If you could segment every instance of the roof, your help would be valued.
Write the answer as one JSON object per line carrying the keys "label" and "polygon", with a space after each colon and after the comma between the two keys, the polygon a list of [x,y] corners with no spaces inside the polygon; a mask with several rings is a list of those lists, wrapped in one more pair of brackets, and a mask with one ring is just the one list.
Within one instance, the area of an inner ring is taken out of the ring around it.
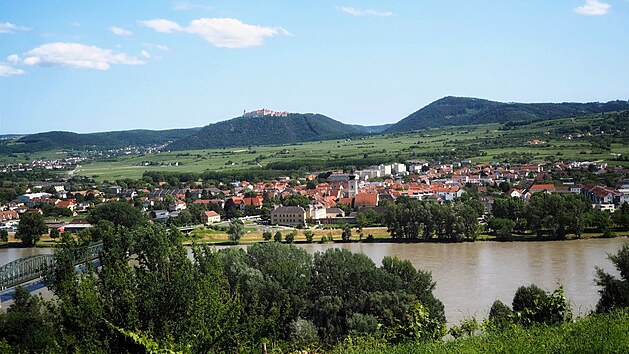
{"label": "roof", "polygon": [[300,206],[280,206],[272,211],[271,213],[273,214],[282,213],[305,213],[305,210]]}
{"label": "roof", "polygon": [[205,217],[213,217],[220,216],[217,212],[213,211],[207,211],[203,212],[203,214]]}
{"label": "roof", "polygon": [[378,202],[378,195],[376,194],[358,193],[360,194],[357,194],[354,201],[354,205],[357,206],[377,206]]}

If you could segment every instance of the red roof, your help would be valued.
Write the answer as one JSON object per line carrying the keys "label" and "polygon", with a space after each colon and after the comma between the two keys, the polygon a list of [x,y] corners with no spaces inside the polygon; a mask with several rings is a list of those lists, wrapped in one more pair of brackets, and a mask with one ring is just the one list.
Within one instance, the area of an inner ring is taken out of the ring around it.
{"label": "red roof", "polygon": [[356,195],[354,203],[355,206],[372,206],[374,207],[378,205],[378,194],[373,194],[361,193]]}

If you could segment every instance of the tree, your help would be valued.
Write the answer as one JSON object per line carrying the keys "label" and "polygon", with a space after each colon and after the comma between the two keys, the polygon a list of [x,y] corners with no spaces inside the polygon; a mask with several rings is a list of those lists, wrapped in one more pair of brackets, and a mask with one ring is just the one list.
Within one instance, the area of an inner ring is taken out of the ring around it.
{"label": "tree", "polygon": [[57,239],[60,235],[60,233],[58,229],[53,227],[50,231],[49,235],[51,239]]}
{"label": "tree", "polygon": [[144,220],[144,216],[139,209],[135,208],[129,203],[122,201],[118,201],[114,202],[108,202],[99,205],[91,211],[88,217],[88,221],[92,224],[98,224],[99,221],[104,220],[110,221],[116,226],[123,226],[127,228],[133,228],[141,224]]}
{"label": "tree", "polygon": [[306,196],[299,194],[292,194],[283,198],[282,203],[285,206],[300,206],[306,209],[308,208],[311,202],[309,198]]}
{"label": "tree", "polygon": [[312,231],[310,230],[306,230],[303,232],[307,242],[310,243],[314,242],[313,241],[313,236],[314,236]]}
{"label": "tree", "polygon": [[349,241],[351,238],[352,234],[351,227],[350,228],[349,224],[345,224],[342,234],[342,240],[345,241]]}
{"label": "tree", "polygon": [[625,307],[629,307],[629,243],[625,243],[619,251],[615,255],[611,254],[607,258],[612,262],[621,275],[619,279],[610,274],[606,273],[603,269],[596,267],[596,277],[595,282],[600,288],[599,293],[601,296],[596,308],[597,312],[607,312],[615,308]]}
{"label": "tree", "polygon": [[272,235],[271,231],[267,231],[269,230],[262,232],[262,236],[265,241],[269,241],[272,237]]}
{"label": "tree", "polygon": [[511,240],[513,230],[515,226],[515,222],[513,220],[504,218],[496,218],[492,217],[489,221],[488,226],[497,237],[498,239],[503,240]]}
{"label": "tree", "polygon": [[290,244],[291,243],[293,243],[295,238],[297,235],[297,230],[293,230],[286,236],[285,241]]}
{"label": "tree", "polygon": [[275,233],[274,237],[274,241],[277,242],[281,242],[282,240],[282,234],[279,230]]}
{"label": "tree", "polygon": [[31,247],[37,243],[41,237],[42,234],[46,233],[48,229],[45,223],[42,215],[36,212],[29,212],[22,215],[15,237],[21,241],[23,245],[27,247]]}
{"label": "tree", "polygon": [[234,219],[229,223],[229,228],[227,232],[229,236],[229,239],[234,243],[238,243],[240,239],[244,234],[244,225],[242,221],[238,219]]}
{"label": "tree", "polygon": [[2,229],[1,231],[0,229],[0,241],[4,242],[8,242],[8,231],[6,229]]}

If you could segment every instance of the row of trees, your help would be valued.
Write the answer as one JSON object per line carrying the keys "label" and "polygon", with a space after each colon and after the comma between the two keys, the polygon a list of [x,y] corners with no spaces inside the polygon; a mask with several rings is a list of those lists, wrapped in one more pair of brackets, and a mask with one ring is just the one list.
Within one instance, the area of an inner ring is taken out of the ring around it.
{"label": "row of trees", "polygon": [[514,231],[521,232],[531,231],[538,236],[546,235],[552,238],[565,238],[569,233],[579,236],[587,229],[610,234],[614,226],[623,229],[629,229],[629,204],[625,203],[613,214],[603,211],[592,210],[591,202],[583,196],[571,194],[556,194],[534,193],[527,205],[520,198],[512,197],[501,197],[495,199],[492,209],[492,215],[488,225],[491,231],[501,239],[510,239]]}
{"label": "row of trees", "polygon": [[385,224],[392,237],[398,239],[422,239],[427,240],[436,237],[443,240],[460,241],[464,239],[475,239],[478,234],[478,219],[482,212],[483,208],[476,199],[470,198],[441,204],[428,201],[423,201],[400,196],[394,204],[390,205],[385,218]]}

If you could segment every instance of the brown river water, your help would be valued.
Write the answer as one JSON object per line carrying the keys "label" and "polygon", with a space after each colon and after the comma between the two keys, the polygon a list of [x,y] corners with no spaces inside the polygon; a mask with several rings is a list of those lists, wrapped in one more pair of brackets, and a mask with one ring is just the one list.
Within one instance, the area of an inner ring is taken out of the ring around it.
{"label": "brown river water", "polygon": [[[450,244],[428,243],[413,243],[409,244],[393,243],[310,244],[298,245],[312,253],[336,247],[364,253],[379,266],[384,256],[393,256],[410,261],[415,267],[432,272],[436,285],[435,295],[444,303],[448,323],[454,324],[467,317],[474,316],[480,319],[486,317],[493,300],[498,299],[509,305],[518,286],[534,283],[546,290],[552,291],[560,284],[564,286],[565,295],[569,300],[575,315],[585,315],[594,309],[599,297],[594,281],[596,265],[618,277],[618,273],[607,258],[607,253],[615,253],[628,239],[617,238],[546,242],[481,242]],[[0,249],[0,266],[13,260],[35,254],[52,253],[52,249]]]}

